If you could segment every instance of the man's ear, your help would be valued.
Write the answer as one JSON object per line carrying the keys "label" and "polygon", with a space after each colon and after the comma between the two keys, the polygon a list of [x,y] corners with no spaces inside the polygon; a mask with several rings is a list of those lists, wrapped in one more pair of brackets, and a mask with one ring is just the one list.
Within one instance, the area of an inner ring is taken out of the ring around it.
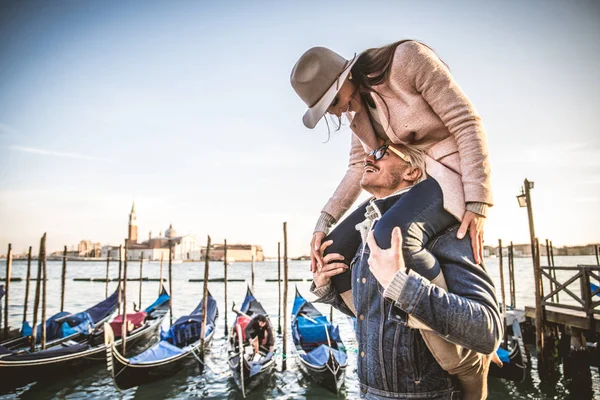
{"label": "man's ear", "polygon": [[422,175],[422,173],[421,169],[414,167],[409,167],[404,171],[403,178],[404,180],[410,182],[414,183],[420,179]]}

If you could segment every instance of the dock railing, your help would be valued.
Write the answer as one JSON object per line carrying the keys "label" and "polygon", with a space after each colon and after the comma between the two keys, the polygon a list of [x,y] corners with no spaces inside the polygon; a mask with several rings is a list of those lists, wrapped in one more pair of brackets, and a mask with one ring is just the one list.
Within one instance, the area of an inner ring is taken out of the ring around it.
{"label": "dock railing", "polygon": [[[600,294],[600,266],[596,265],[580,265],[576,266],[540,266],[542,279],[543,283],[549,282],[550,290],[548,294],[542,294],[542,305],[545,309],[546,306],[561,308],[584,313],[590,324],[589,328],[594,330],[595,319],[594,315],[600,315],[600,297],[594,297]],[[573,293],[578,291],[571,286],[575,284],[579,281],[579,293]],[[559,301],[558,293],[563,293],[563,302]],[[567,280],[563,277],[568,274],[573,274]],[[566,299],[564,295],[569,295]],[[556,277],[558,271],[558,277]]]}

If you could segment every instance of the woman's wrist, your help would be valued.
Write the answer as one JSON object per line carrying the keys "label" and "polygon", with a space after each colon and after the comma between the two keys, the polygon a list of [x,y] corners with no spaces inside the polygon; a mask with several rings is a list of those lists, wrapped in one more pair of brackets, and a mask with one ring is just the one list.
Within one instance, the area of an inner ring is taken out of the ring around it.
{"label": "woman's wrist", "polygon": [[474,213],[487,218],[487,214],[489,206],[488,204],[480,202],[470,202],[466,203],[466,210]]}
{"label": "woman's wrist", "polygon": [[316,232],[323,232],[327,235],[332,225],[336,222],[335,218],[326,212],[323,211],[317,221],[313,234]]}

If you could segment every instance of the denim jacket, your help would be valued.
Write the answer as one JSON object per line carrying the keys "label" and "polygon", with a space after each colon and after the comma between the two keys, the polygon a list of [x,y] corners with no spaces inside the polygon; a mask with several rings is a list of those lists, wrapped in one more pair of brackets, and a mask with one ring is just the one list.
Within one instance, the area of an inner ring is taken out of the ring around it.
{"label": "denim jacket", "polygon": [[349,309],[331,284],[318,288],[312,287],[311,291],[319,297],[316,301],[330,304],[350,316],[356,316],[356,332],[358,347],[358,372],[361,388],[361,395],[372,398],[415,398],[448,399],[459,398],[460,387],[456,379],[450,375],[438,364],[426,345],[418,330],[409,328],[406,324],[409,314],[449,341],[484,354],[492,353],[500,342],[503,328],[492,281],[482,267],[474,263],[470,241],[456,239],[457,226],[430,240],[427,247],[440,261],[443,274],[452,293],[448,293],[414,272],[410,272],[404,277],[402,288],[397,299],[389,299],[383,296],[384,290],[371,273],[368,266],[369,248],[364,242],[352,262],[352,289],[356,315]]}

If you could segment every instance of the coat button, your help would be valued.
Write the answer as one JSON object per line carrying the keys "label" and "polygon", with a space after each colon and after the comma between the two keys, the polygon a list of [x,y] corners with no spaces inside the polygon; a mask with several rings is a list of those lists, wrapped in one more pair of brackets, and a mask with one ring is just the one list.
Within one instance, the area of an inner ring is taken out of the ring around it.
{"label": "coat button", "polygon": [[365,354],[364,351],[361,351],[360,356],[361,354],[361,358],[364,358]]}
{"label": "coat button", "polygon": [[359,317],[360,320],[363,321],[364,321],[364,315],[361,314]]}
{"label": "coat button", "polygon": [[366,278],[363,277],[362,279],[362,283],[365,284],[366,284],[367,281]]}

